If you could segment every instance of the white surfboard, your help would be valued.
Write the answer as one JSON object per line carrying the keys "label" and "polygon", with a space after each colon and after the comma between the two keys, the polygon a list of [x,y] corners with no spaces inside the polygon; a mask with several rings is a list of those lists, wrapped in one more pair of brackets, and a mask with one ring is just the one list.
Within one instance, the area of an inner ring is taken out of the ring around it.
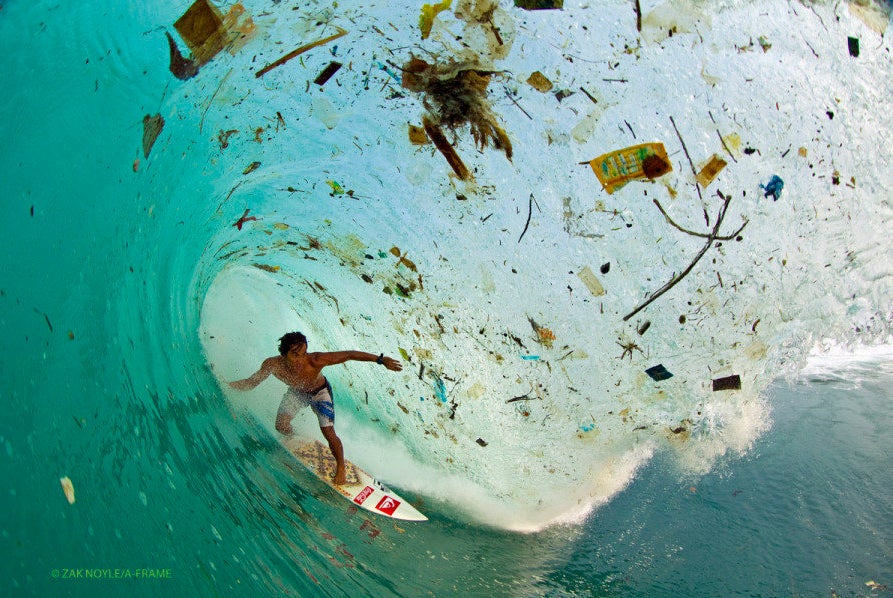
{"label": "white surfboard", "polygon": [[318,441],[292,436],[281,441],[288,450],[308,469],[339,494],[365,510],[390,518],[409,521],[428,521],[426,517],[405,500],[350,461],[345,460],[347,483],[342,485],[334,485],[333,480],[336,469],[336,462],[329,448]]}

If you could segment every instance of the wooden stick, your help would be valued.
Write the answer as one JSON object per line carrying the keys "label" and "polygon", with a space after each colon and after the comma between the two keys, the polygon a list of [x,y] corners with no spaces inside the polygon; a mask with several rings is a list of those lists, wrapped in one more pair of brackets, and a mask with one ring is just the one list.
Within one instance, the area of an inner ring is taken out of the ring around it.
{"label": "wooden stick", "polygon": [[470,173],[452,146],[445,137],[439,127],[426,116],[422,120],[423,126],[426,132],[436,147],[444,156],[458,177],[462,180],[469,180],[471,177]]}
{"label": "wooden stick", "polygon": [[348,31],[336,26],[338,33],[328,37],[310,43],[300,47],[276,60],[255,73],[255,77],[259,78],[274,68],[278,67],[301,54],[315,47],[326,44],[345,35]]}

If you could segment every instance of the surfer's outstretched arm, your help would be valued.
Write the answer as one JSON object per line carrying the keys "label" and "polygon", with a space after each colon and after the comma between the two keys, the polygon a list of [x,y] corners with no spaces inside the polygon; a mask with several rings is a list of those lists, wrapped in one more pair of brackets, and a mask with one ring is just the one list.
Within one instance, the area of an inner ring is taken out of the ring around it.
{"label": "surfer's outstretched arm", "polygon": [[259,370],[247,378],[240,380],[229,382],[229,386],[237,390],[244,391],[251,390],[257,386],[271,374],[276,358],[267,358],[262,364]]}
{"label": "surfer's outstretched arm", "polygon": [[347,361],[358,361],[375,362],[385,366],[388,370],[397,371],[402,371],[402,364],[398,361],[390,357],[359,351],[337,351],[333,352],[314,353],[312,356],[313,362],[321,368],[330,365],[334,365],[343,363]]}

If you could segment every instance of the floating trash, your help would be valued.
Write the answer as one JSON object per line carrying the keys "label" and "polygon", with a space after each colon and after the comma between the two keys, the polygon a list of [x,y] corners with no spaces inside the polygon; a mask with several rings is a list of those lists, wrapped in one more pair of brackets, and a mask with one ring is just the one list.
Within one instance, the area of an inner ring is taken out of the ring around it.
{"label": "floating trash", "polygon": [[321,86],[325,84],[342,66],[342,64],[335,61],[331,61],[319,74],[314,81],[314,83]]}
{"label": "floating trash", "polygon": [[142,142],[144,157],[147,158],[164,125],[164,118],[159,114],[152,116],[146,114],[143,119],[143,123],[144,129]]}
{"label": "floating trash", "polygon": [[712,380],[712,388],[714,392],[726,390],[739,390],[741,387],[741,382],[740,377],[738,374],[716,379]]}
{"label": "floating trash", "polygon": [[412,125],[408,125],[408,135],[410,142],[414,145],[425,145],[431,142],[430,141],[424,128]]}
{"label": "floating trash", "polygon": [[419,20],[419,27],[421,31],[421,35],[422,39],[428,39],[433,25],[434,18],[441,12],[450,8],[451,4],[451,0],[443,0],[442,2],[431,4],[424,4],[421,9]]}
{"label": "floating trash", "polygon": [[529,77],[526,82],[535,89],[543,93],[549,92],[553,87],[553,83],[541,73],[538,71],[534,71]]}
{"label": "floating trash", "polygon": [[784,181],[777,175],[773,175],[770,180],[765,186],[761,184],[760,188],[764,190],[764,197],[768,197],[772,196],[774,201],[778,200],[784,187]]}
{"label": "floating trash", "polygon": [[590,266],[584,266],[578,274],[578,276],[594,296],[600,296],[605,294],[605,290],[599,280],[589,267]]}
{"label": "floating trash", "polygon": [[657,365],[652,367],[645,370],[645,373],[649,375],[653,380],[658,381],[662,381],[673,377],[673,374],[667,370],[665,368],[661,363]]}
{"label": "floating trash", "polygon": [[705,166],[701,169],[696,178],[701,187],[706,188],[725,167],[728,163],[716,154],[714,154]]}
{"label": "floating trash", "polygon": [[604,188],[609,195],[632,180],[639,179],[655,179],[673,170],[664,147],[662,143],[646,143],[607,153],[592,159],[589,163]]}
{"label": "floating trash", "polygon": [[73,483],[67,476],[60,478],[60,482],[67,500],[68,500],[69,504],[73,504],[75,501],[75,497]]}

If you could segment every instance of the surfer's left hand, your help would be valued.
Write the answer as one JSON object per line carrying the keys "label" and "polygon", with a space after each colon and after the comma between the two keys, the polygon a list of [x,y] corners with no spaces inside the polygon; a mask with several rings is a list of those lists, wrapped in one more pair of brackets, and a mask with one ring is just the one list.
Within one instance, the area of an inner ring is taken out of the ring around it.
{"label": "surfer's left hand", "polygon": [[382,364],[388,369],[394,371],[402,371],[402,363],[390,357],[382,357]]}

